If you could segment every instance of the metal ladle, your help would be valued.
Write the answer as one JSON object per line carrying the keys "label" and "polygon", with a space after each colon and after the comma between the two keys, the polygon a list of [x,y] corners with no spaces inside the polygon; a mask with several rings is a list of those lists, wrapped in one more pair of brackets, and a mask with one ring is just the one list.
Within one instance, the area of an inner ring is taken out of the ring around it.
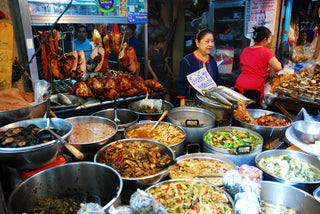
{"label": "metal ladle", "polygon": [[114,94],[114,121],[117,125],[120,124],[121,124],[121,120],[118,118],[117,113],[117,100],[116,102],[117,96],[115,92]]}

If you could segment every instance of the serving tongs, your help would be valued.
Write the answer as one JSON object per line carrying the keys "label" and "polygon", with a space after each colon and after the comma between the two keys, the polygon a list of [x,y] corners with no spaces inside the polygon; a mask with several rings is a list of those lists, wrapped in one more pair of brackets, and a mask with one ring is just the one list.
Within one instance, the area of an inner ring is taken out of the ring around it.
{"label": "serving tongs", "polygon": [[84,158],[84,154],[72,145],[70,144],[66,141],[53,130],[55,130],[57,129],[50,126],[51,121],[50,110],[50,101],[51,91],[49,94],[49,100],[47,103],[47,110],[46,115],[47,119],[47,123],[46,127],[39,130],[36,134],[37,137],[41,139],[47,138],[48,135],[51,135],[58,139],[64,146],[67,149],[79,160],[81,160]]}

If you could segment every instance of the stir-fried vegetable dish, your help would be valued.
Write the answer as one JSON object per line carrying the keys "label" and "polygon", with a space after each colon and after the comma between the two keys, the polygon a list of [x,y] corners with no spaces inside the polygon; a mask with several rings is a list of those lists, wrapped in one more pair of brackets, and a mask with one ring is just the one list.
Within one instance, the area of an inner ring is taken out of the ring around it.
{"label": "stir-fried vegetable dish", "polygon": [[303,182],[312,182],[319,181],[320,179],[320,170],[316,168],[308,163],[307,162],[295,157],[287,155],[280,155],[282,156],[273,157],[269,157],[262,159],[258,162],[258,165],[267,172],[275,176],[292,181]]}
{"label": "stir-fried vegetable dish", "polygon": [[173,179],[195,179],[205,181],[209,183],[211,183],[215,185],[222,185],[223,183],[222,181],[222,177],[196,177],[194,176],[203,175],[223,175],[224,173],[232,168],[230,164],[224,163],[220,161],[215,160],[203,159],[188,159],[177,163],[170,168],[169,172],[169,176]]}
{"label": "stir-fried vegetable dish", "polygon": [[240,146],[247,145],[251,145],[253,149],[262,143],[261,139],[259,138],[255,135],[246,131],[235,129],[223,129],[219,130],[215,130],[214,132],[208,132],[204,137],[204,141],[213,146],[225,149],[228,149],[233,150]]}
{"label": "stir-fried vegetable dish", "polygon": [[119,141],[119,142],[112,144],[106,148],[102,158],[98,162],[111,166],[115,169],[120,173],[122,177],[132,178],[143,177],[153,175],[158,173],[168,166],[172,159],[166,152],[161,150],[157,145],[149,143],[144,143],[140,141]]}
{"label": "stir-fried vegetable dish", "polygon": [[146,191],[150,193],[167,209],[168,213],[182,213],[189,214],[193,213],[204,214],[216,214],[220,213],[229,214],[233,213],[232,205],[229,199],[225,193],[220,189],[216,187],[212,186],[208,184],[198,182],[178,181],[169,182],[162,184],[157,185]]}
{"label": "stir-fried vegetable dish", "polygon": [[33,206],[32,210],[27,213],[52,214],[60,213],[71,214],[76,214],[80,208],[80,203],[76,202],[76,200],[72,198],[47,198],[40,200]]}

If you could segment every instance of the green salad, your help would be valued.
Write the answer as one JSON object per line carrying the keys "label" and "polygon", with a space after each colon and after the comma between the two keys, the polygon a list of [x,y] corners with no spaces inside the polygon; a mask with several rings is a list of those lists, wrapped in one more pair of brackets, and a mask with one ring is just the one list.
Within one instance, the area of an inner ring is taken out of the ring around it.
{"label": "green salad", "polygon": [[262,143],[261,139],[259,138],[255,135],[246,131],[235,129],[222,129],[220,130],[216,130],[213,132],[208,132],[204,137],[204,141],[213,146],[225,149],[233,150],[240,146],[247,145],[251,145],[253,149]]}

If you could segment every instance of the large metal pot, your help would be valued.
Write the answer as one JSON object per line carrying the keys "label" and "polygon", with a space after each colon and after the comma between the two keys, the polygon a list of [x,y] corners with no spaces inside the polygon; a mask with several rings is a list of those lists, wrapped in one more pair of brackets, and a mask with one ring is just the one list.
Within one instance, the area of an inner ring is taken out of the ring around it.
{"label": "large metal pot", "polygon": [[253,118],[257,118],[261,116],[268,115],[274,116],[278,119],[284,119],[288,122],[290,122],[290,125],[286,126],[276,127],[271,127],[256,125],[251,124],[235,119],[234,120],[234,124],[237,125],[241,126],[245,128],[250,129],[256,132],[257,132],[263,137],[265,146],[266,147],[270,146],[268,144],[279,138],[283,137],[287,128],[291,126],[292,120],[288,117],[279,113],[274,112],[266,110],[258,109],[247,109],[250,114],[251,114]]}
{"label": "large metal pot", "polygon": [[0,111],[0,127],[8,124],[24,120],[30,119],[39,118],[43,117],[46,112],[47,104],[48,100],[46,100],[28,107],[11,110],[4,111]]}
{"label": "large metal pot", "polygon": [[[54,140],[49,142],[36,145],[17,148],[6,148],[0,147],[0,161],[12,167],[20,169],[33,169],[42,167],[49,163],[53,162],[61,153],[62,145],[59,140]],[[32,124],[36,125],[40,128],[45,128],[47,125],[47,118],[36,118],[17,122],[9,124],[0,128],[0,131],[5,131],[11,128],[22,127],[26,127]],[[72,133],[73,127],[71,123],[65,120],[58,118],[51,118],[50,126],[54,128],[66,130],[68,132],[61,138],[65,139]]]}
{"label": "large metal pot", "polygon": [[318,214],[320,209],[320,203],[318,202],[308,193],[292,186],[285,184],[277,182],[267,181],[261,181],[261,200],[271,203],[275,205],[281,205],[294,210],[298,213],[313,214]]}
{"label": "large metal pot", "polygon": [[66,118],[66,120],[70,122],[74,125],[76,124],[87,123],[103,123],[109,125],[115,129],[114,133],[112,135],[104,137],[105,138],[95,141],[91,142],[79,143],[69,143],[71,144],[84,154],[86,160],[92,160],[92,159],[97,151],[107,143],[112,141],[118,130],[118,128],[117,124],[113,121],[107,118],[95,116],[78,116],[74,117]]}
{"label": "large metal pot", "polygon": [[[221,155],[230,160],[235,164],[239,166],[243,164],[247,164],[253,166],[255,166],[255,157],[262,151],[263,139],[261,135],[249,129],[243,128],[242,127],[226,126],[227,127],[222,127],[214,128],[209,130],[205,133],[203,135],[203,148],[204,152],[212,153]],[[261,143],[257,146],[258,147],[252,148],[248,145],[243,147],[250,148],[244,152],[240,152],[240,148],[235,151],[233,150],[224,149],[213,146],[204,140],[204,136],[208,133],[210,132],[214,132],[217,130],[223,130],[226,129],[234,129],[244,131],[249,133],[252,135],[254,135],[261,140]]]}
{"label": "large metal pot", "polygon": [[123,187],[123,183],[121,177],[117,171],[110,167],[102,164],[90,162],[76,162],[62,165],[47,169],[32,176],[19,185],[10,195],[8,203],[8,209],[10,214],[23,213],[32,208],[37,201],[47,198],[64,198],[66,197],[79,199],[81,198],[83,203],[100,201],[104,211],[107,213],[112,206],[116,206],[120,204],[120,197],[119,197]]}
{"label": "large metal pot", "polygon": [[186,142],[199,144],[200,146],[202,143],[202,135],[208,130],[214,127],[215,121],[216,116],[211,112],[207,110],[202,108],[192,107],[176,107],[178,108],[174,108],[169,111],[167,117],[169,122],[173,123],[175,125],[180,125],[186,133]]}
{"label": "large metal pot", "polygon": [[263,176],[265,180],[277,181],[279,182],[288,184],[304,190],[310,193],[312,193],[320,184],[320,179],[316,181],[312,182],[302,182],[292,181],[275,176],[263,169],[259,164],[260,160],[270,157],[278,157],[284,155],[288,155],[293,158],[294,157],[308,163],[317,169],[320,169],[320,161],[315,157],[310,155],[303,152],[296,151],[290,150],[279,149],[275,150],[268,150],[261,153],[256,156],[255,161],[256,165],[263,171]]}
{"label": "large metal pot", "polygon": [[[176,157],[177,157],[183,154],[184,145],[185,141],[185,138],[179,142],[175,144],[169,146],[174,152]],[[130,131],[138,128],[142,126],[151,125],[153,126],[156,122],[152,121],[153,122],[147,122],[139,123],[132,125],[127,128],[126,129],[124,133],[125,138],[130,138],[130,136],[128,136],[128,132],[130,132]],[[167,124],[171,126],[173,126],[178,129],[182,131],[186,137],[186,133],[185,132],[180,126],[174,125],[170,123],[164,122],[160,122],[159,125],[162,124]],[[171,143],[169,142],[162,142],[165,144]],[[140,136],[136,136],[139,137],[143,137],[142,135]]]}
{"label": "large metal pot", "polygon": [[224,120],[229,120],[232,115],[232,109],[230,108],[225,108],[221,106],[218,102],[214,101],[214,100],[204,96],[198,93],[197,92],[197,96],[199,100],[203,103],[205,109],[209,110],[210,111],[216,115],[216,119],[217,121]]}
{"label": "large metal pot", "polygon": [[[94,162],[96,162],[101,163],[104,158],[107,148],[113,146],[122,142],[131,142],[138,141],[142,143],[148,143],[160,147],[160,149],[171,157],[172,163],[175,159],[175,155],[173,151],[169,147],[164,144],[154,140],[138,138],[134,138],[130,139],[124,139],[115,141],[105,146],[98,151],[94,157]],[[158,182],[162,180],[165,176],[167,170],[168,166],[165,168],[160,172],[156,174],[149,176],[134,178],[122,177],[124,184],[125,189],[134,190],[134,191],[138,188],[145,188]]]}
{"label": "large metal pot", "polygon": [[[158,120],[161,116],[165,110],[169,110],[173,108],[174,107],[173,104],[165,100],[159,99],[148,99],[146,104],[146,99],[142,99],[142,100],[135,101],[129,104],[128,108],[139,115],[140,120]],[[160,111],[156,113],[147,113],[141,112],[140,108],[146,106],[146,105],[151,107],[154,109],[156,109]]]}

